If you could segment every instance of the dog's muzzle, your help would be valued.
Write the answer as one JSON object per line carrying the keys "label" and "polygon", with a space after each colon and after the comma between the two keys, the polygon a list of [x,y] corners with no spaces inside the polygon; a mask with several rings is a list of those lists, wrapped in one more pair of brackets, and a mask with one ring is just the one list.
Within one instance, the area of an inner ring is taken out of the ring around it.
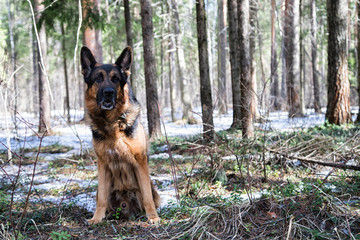
{"label": "dog's muzzle", "polygon": [[111,110],[115,107],[116,101],[116,93],[115,89],[114,89],[110,87],[106,87],[108,88],[104,88],[100,93],[102,94],[99,97],[100,101],[99,102],[99,106],[100,104],[101,109],[106,110]]}

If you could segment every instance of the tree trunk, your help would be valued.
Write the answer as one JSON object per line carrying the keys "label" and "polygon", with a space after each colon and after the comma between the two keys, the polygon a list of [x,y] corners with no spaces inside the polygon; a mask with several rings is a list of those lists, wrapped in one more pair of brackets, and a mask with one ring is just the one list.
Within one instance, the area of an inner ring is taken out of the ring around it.
{"label": "tree trunk", "polygon": [[240,105],[241,107],[240,82],[240,66],[239,59],[238,36],[238,23],[237,4],[237,0],[228,0],[228,12],[229,34],[230,60],[231,70],[232,95],[233,111],[233,120],[231,128],[236,129],[241,129],[241,112]]}
{"label": "tree trunk", "polygon": [[[114,63],[115,61],[114,53],[113,48],[113,40],[111,35],[108,36],[109,40],[109,47],[110,53],[111,63]],[[111,24],[111,17],[109,13],[109,2],[107,1],[105,1],[105,9],[107,17],[107,23],[110,24]],[[125,6],[125,3],[124,4]]]}
{"label": "tree trunk", "polygon": [[61,22],[62,44],[62,48],[63,66],[64,70],[65,88],[66,92],[65,103],[66,106],[65,106],[67,114],[67,122],[70,123],[71,121],[70,116],[70,112],[69,87],[69,83],[67,71],[66,52],[66,46],[65,33],[64,24],[65,23]]}
{"label": "tree trunk", "polygon": [[299,94],[301,90],[300,81],[300,68],[299,35],[299,0],[286,0],[285,5],[285,49],[286,75],[287,97],[288,108],[290,118],[302,116],[300,96]]}
{"label": "tree trunk", "polygon": [[175,50],[175,45],[174,43],[175,41],[173,36],[170,36],[169,39],[169,78],[170,96],[170,100],[171,116],[172,122],[175,122],[176,121],[175,112],[176,112],[175,105],[175,92],[174,83],[176,79],[175,68],[176,68],[175,63],[176,62],[175,57],[175,53],[174,48]]}
{"label": "tree trunk", "polygon": [[[263,108],[266,109],[268,104],[268,91],[269,93],[268,87],[266,82],[266,78],[265,74],[264,65],[263,50],[262,52],[263,46],[263,44],[262,35],[260,31],[260,27],[259,20],[257,16],[257,11],[256,0],[252,0],[251,3],[252,7],[251,7],[254,15],[254,28],[257,28],[258,43],[259,51],[260,64],[261,76],[261,81],[263,85],[262,99]],[[254,100],[257,105],[257,100],[256,96],[254,96]],[[256,82],[251,84],[256,87]],[[256,92],[256,88],[253,88],[254,93]],[[254,116],[255,119],[258,116]]]}
{"label": "tree trunk", "polygon": [[281,104],[283,109],[287,110],[286,97],[287,97],[286,88],[286,74],[287,76],[286,67],[286,57],[285,50],[286,52],[285,45],[285,29],[286,23],[285,19],[286,13],[285,15],[286,9],[285,4],[285,0],[283,0],[281,5],[281,9],[282,17],[281,16],[282,21],[281,25],[282,29],[280,32],[281,38],[281,61],[282,65],[281,70],[282,70],[281,77]]}
{"label": "tree trunk", "polygon": [[[127,41],[127,45],[133,48],[133,39],[132,24],[130,10],[129,0],[124,0],[124,9],[125,21],[126,37]],[[135,68],[135,64],[132,64],[131,69],[130,82],[134,93],[136,96],[136,85],[134,81],[136,75]]]}
{"label": "tree trunk", "polygon": [[[48,84],[45,76],[46,72],[46,66],[43,66],[45,69],[42,69],[40,66],[41,62],[46,63],[47,55],[46,34],[45,30],[45,26],[43,23],[39,32],[39,39],[40,43],[39,44],[41,49],[38,48],[37,61],[38,66],[39,94],[39,125],[38,132],[43,133],[46,131],[51,132],[50,119],[50,100]],[[41,13],[45,6],[42,4],[42,0],[35,0],[35,11],[39,13],[36,16],[37,23],[41,17]],[[41,55],[43,59],[41,60]],[[41,50],[41,54],[40,53]]]}
{"label": "tree trunk", "polygon": [[206,18],[205,5],[204,0],[198,0],[196,3],[196,12],[197,28],[198,48],[199,60],[200,82],[200,91],[202,112],[203,130],[203,136],[205,141],[210,141],[214,139],[214,130],[213,117],[212,115],[213,111],[210,79],[209,66],[207,46],[207,35]]}
{"label": "tree trunk", "polygon": [[151,0],[140,0],[141,11],[141,15],[142,35],[143,40],[144,62],[145,79],[146,91],[147,113],[148,124],[149,134],[151,138],[155,139],[162,136],[161,131],[160,121],[159,106],[157,88],[157,78],[156,65],[154,43],[154,39],[152,17],[152,13]]}
{"label": "tree trunk", "polygon": [[[16,58],[15,45],[14,38],[13,25],[13,21],[11,12],[11,8],[9,0],[7,0],[8,16],[8,21],[9,33],[11,52],[11,59],[12,71],[15,72],[16,70]],[[16,75],[15,73],[13,77],[14,85],[14,100],[12,119],[14,124],[14,128],[16,137],[18,137],[18,129],[16,116],[17,112],[17,98],[18,94],[17,81]]]}
{"label": "tree trunk", "polygon": [[[98,38],[101,38],[101,33],[92,26],[92,28],[88,25],[91,24],[92,19],[90,18],[88,23],[85,27],[83,38],[83,44],[89,48],[92,52],[96,60],[96,61],[101,63],[103,60],[102,51],[101,40]],[[87,13],[90,9],[95,12],[99,14],[99,10],[98,10],[100,2],[99,0],[84,0],[82,1],[83,13],[83,19],[87,21]],[[91,9],[94,7],[96,9]]]}
{"label": "tree trunk", "polygon": [[171,12],[172,20],[175,33],[176,50],[177,64],[178,65],[177,70],[177,74],[179,78],[181,95],[181,99],[183,104],[183,119],[187,122],[191,124],[195,124],[196,120],[194,119],[191,99],[190,92],[191,83],[186,73],[187,73],[184,50],[182,43],[182,39],[180,29],[180,22],[179,18],[177,0],[171,0],[171,7],[172,5]]}
{"label": "tree trunk", "polygon": [[38,87],[38,81],[34,81],[37,79],[38,79],[38,73],[37,54],[38,50],[37,49],[37,42],[36,37],[34,31],[35,33],[33,23],[30,31],[30,35],[32,44],[32,77],[34,80],[32,85],[32,89],[31,89],[33,93],[32,100],[33,105],[32,106],[33,111],[35,114],[37,107],[38,109],[38,102],[39,98],[38,93],[39,92]]}
{"label": "tree trunk", "polygon": [[356,1],[356,10],[357,14],[356,29],[357,34],[356,36],[356,40],[357,58],[357,75],[358,89],[357,87],[358,93],[358,102],[359,108],[357,117],[356,122],[358,125],[360,122],[360,25],[358,21],[360,20],[360,1]]}
{"label": "tree trunk", "polygon": [[251,112],[251,107],[253,100],[252,96],[253,92],[251,80],[250,54],[249,47],[249,0],[238,0],[237,4],[239,25],[239,29],[238,33],[239,37],[240,59],[240,72],[241,70],[240,78],[241,84],[240,88],[241,94],[241,100],[242,134],[243,138],[249,138],[254,136],[253,127],[253,120],[254,116]]}
{"label": "tree trunk", "polygon": [[270,65],[271,71],[271,75],[270,77],[272,85],[271,88],[271,94],[274,100],[274,109],[276,110],[280,110],[281,108],[280,100],[279,87],[279,82],[277,68],[278,63],[277,62],[277,53],[276,48],[277,50],[276,33],[276,0],[271,0],[271,67]]}
{"label": "tree trunk", "polygon": [[303,35],[303,30],[302,11],[302,0],[300,0],[299,5],[299,29],[300,27],[299,34],[299,44],[300,50],[299,48],[300,56],[300,71],[299,69],[300,77],[300,103],[300,116],[304,116],[305,114],[305,103],[304,99],[305,91],[305,71],[306,71],[304,50]]}
{"label": "tree trunk", "polygon": [[[249,48],[250,60],[250,64],[251,74],[250,72],[251,79],[252,99],[250,107],[250,110],[253,117],[253,120],[260,119],[260,115],[257,108],[258,104],[257,89],[256,66],[255,54],[256,48],[256,31],[258,34],[258,41],[260,60],[261,71],[262,75],[261,79],[264,87],[262,94],[262,103],[267,106],[267,89],[265,79],[265,75],[263,66],[262,47],[262,43],[260,29],[257,14],[258,9],[256,0],[250,0],[249,10],[250,17]],[[263,107],[266,108],[266,106]]]}
{"label": "tree trunk", "polygon": [[312,72],[313,80],[314,100],[314,108],[316,113],[321,113],[320,96],[319,82],[318,78],[317,61],[317,36],[316,38],[317,31],[316,10],[316,0],[311,0],[311,43],[312,51],[311,49],[312,59]]}
{"label": "tree trunk", "polygon": [[226,80],[226,30],[225,15],[226,17],[225,10],[225,0],[219,0],[218,3],[218,96],[219,102],[218,100],[219,114],[223,114],[227,113],[227,103]]}
{"label": "tree trunk", "polygon": [[328,100],[326,118],[330,124],[335,124],[339,125],[345,123],[352,123],[350,107],[350,83],[348,77],[348,36],[347,19],[348,9],[347,0],[327,0],[327,7],[328,29],[328,74],[327,78],[328,88]]}

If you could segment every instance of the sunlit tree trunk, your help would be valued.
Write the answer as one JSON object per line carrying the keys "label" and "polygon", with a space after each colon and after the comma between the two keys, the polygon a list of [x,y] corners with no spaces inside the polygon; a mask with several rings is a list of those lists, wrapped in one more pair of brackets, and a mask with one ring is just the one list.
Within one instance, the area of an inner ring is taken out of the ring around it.
{"label": "sunlit tree trunk", "polygon": [[204,140],[209,141],[213,140],[214,136],[213,111],[211,91],[210,77],[209,68],[207,41],[207,34],[205,5],[204,0],[198,0],[196,3],[196,10],[197,30],[198,46],[199,60],[200,82],[200,92],[202,112],[203,130],[203,134]]}
{"label": "sunlit tree trunk", "polygon": [[228,12],[229,38],[230,56],[231,74],[232,92],[233,114],[233,120],[231,128],[236,129],[240,129],[241,125],[241,111],[240,107],[241,101],[240,96],[241,98],[240,91],[240,66],[239,59],[238,36],[238,23],[237,4],[237,0],[228,0],[228,9],[227,7]]}
{"label": "sunlit tree trunk", "polygon": [[[42,24],[41,29],[40,27],[39,32],[40,50],[38,47],[37,61],[38,69],[39,91],[39,124],[38,133],[42,133],[46,131],[51,132],[50,119],[50,101],[49,88],[44,71],[46,71],[46,65],[44,65],[45,69],[41,69],[40,65],[41,61],[42,63],[47,64],[47,50],[46,39],[45,24]],[[41,12],[44,8],[43,1],[41,0],[35,0],[35,11],[40,13],[36,15],[36,19],[38,22],[41,16]],[[40,56],[40,51],[42,52]],[[41,55],[43,59],[41,60]]]}
{"label": "sunlit tree trunk", "polygon": [[178,6],[176,0],[171,0],[171,13],[173,25],[175,33],[176,52],[177,72],[179,79],[180,86],[181,98],[183,105],[183,118],[187,123],[193,124],[197,121],[194,119],[191,98],[190,93],[191,83],[188,78],[185,60],[184,48],[183,48],[181,32],[180,31],[180,21],[178,11]]}
{"label": "sunlit tree trunk", "polygon": [[85,29],[83,35],[83,44],[89,48],[92,52],[97,62],[102,62],[103,60],[102,52],[101,37],[101,33],[98,29],[97,31],[94,26],[90,27],[89,24],[93,24],[91,18],[90,20],[87,13],[90,9],[93,11],[98,14],[99,14],[99,10],[100,0],[83,0],[82,2],[82,6],[83,16],[84,22],[88,21],[88,23],[85,27]]}
{"label": "sunlit tree trunk", "polygon": [[225,10],[225,0],[219,0],[218,3],[218,93],[217,91],[218,96],[218,100],[219,114],[223,114],[227,113],[227,106],[226,77],[226,30],[225,15],[226,17]]}
{"label": "sunlit tree trunk", "polygon": [[275,110],[279,110],[281,109],[279,89],[279,82],[277,68],[278,63],[277,62],[277,51],[276,30],[276,0],[271,0],[271,64],[270,68],[271,74],[270,76],[271,80],[271,94],[274,100],[274,108]]}
{"label": "sunlit tree trunk", "polygon": [[326,114],[326,118],[329,123],[338,125],[352,122],[350,107],[350,83],[348,77],[348,32],[347,21],[348,7],[347,0],[327,0],[327,7],[328,31],[328,74],[327,78],[328,88],[328,101]]}
{"label": "sunlit tree trunk", "polygon": [[[129,0],[124,0],[124,6],[125,24],[126,33],[127,45],[130,46],[131,48],[135,47],[133,45],[133,41],[132,22],[130,10]],[[136,75],[135,68],[135,64],[132,64],[131,69],[130,81],[134,94],[136,94],[136,85],[134,81]]]}
{"label": "sunlit tree trunk", "polygon": [[[266,86],[264,68],[263,64],[262,49],[262,40],[257,16],[258,6],[256,0],[250,0],[249,5],[250,9],[249,10],[250,19],[249,42],[250,66],[251,72],[250,74],[251,78],[252,102],[251,100],[250,110],[253,117],[253,120],[260,119],[260,115],[258,111],[258,104],[257,87],[256,64],[255,54],[256,50],[256,35],[258,40],[258,47],[260,57],[261,79],[263,86]],[[262,93],[262,103],[264,104],[264,108],[266,108],[268,104],[267,97],[267,87],[264,87]]]}
{"label": "sunlit tree trunk", "polygon": [[141,15],[142,35],[143,40],[144,62],[145,81],[146,89],[146,94],[147,114],[149,134],[151,138],[155,139],[162,136],[161,131],[160,120],[159,105],[157,89],[157,80],[156,63],[155,56],[154,39],[152,17],[152,13],[151,0],[140,0],[141,11]]}
{"label": "sunlit tree trunk", "polygon": [[248,138],[253,137],[254,133],[253,126],[253,121],[254,117],[251,111],[251,107],[253,100],[253,94],[251,74],[251,69],[249,45],[249,0],[238,0],[237,4],[239,25],[239,29],[238,33],[239,37],[240,59],[240,78],[241,84],[240,88],[241,94],[241,120],[242,126],[241,126],[243,138]]}
{"label": "sunlit tree trunk", "polygon": [[176,80],[175,67],[176,69],[175,62],[176,62],[175,57],[175,52],[173,51],[175,47],[175,41],[173,36],[170,36],[169,39],[169,62],[168,60],[169,68],[169,78],[170,96],[170,100],[171,116],[172,122],[175,122],[176,121],[175,112],[176,112],[175,105],[175,92],[174,81]]}
{"label": "sunlit tree trunk", "polygon": [[316,113],[321,113],[320,96],[319,81],[318,77],[317,62],[317,35],[316,37],[317,32],[317,28],[316,9],[316,0],[311,0],[311,43],[312,51],[311,49],[312,61],[312,71],[313,81],[314,101],[314,108]]}
{"label": "sunlit tree trunk", "polygon": [[298,117],[303,115],[301,108],[300,93],[301,89],[300,82],[300,69],[299,32],[299,0],[286,0],[285,5],[285,29],[284,33],[285,41],[285,51],[284,49],[286,64],[286,75],[287,97],[287,101],[288,107],[289,117]]}

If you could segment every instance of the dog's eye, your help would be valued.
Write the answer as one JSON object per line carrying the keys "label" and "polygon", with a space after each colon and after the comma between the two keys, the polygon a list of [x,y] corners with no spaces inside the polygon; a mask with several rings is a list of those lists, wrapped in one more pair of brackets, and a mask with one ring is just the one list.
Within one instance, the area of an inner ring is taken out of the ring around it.
{"label": "dog's eye", "polygon": [[113,83],[115,83],[119,82],[119,78],[115,76],[113,77],[111,78],[113,79],[111,79]]}
{"label": "dog's eye", "polygon": [[96,77],[95,80],[97,82],[102,82],[102,76],[100,75]]}
{"label": "dog's eye", "polygon": [[122,209],[126,208],[127,206],[126,202],[122,202],[121,205]]}

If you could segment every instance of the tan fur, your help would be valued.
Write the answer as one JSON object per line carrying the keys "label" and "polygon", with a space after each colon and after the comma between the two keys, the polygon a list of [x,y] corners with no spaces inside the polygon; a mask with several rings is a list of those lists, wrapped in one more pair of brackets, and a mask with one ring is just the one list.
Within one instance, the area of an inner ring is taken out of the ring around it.
{"label": "tan fur", "polygon": [[[148,147],[148,140],[144,129],[138,119],[140,112],[140,106],[130,101],[129,94],[130,89],[127,82],[122,88],[109,80],[115,72],[110,72],[103,82],[99,83],[95,82],[86,90],[85,97],[85,101],[91,121],[92,129],[105,138],[100,140],[93,139],[93,145],[98,158],[98,186],[96,210],[92,219],[88,221],[91,224],[100,222],[105,216],[106,210],[110,210],[115,207],[111,205],[111,195],[116,192],[116,199],[127,199],[127,196],[121,196],[121,192],[129,192],[141,202],[141,209],[146,211],[147,217],[151,223],[156,223],[160,220],[156,211],[160,204],[160,198],[151,182],[149,174],[147,155]],[[100,88],[105,86],[115,87],[117,92],[116,104],[114,109],[105,111],[100,108],[97,103],[97,95]],[[133,125],[137,121],[135,129],[131,137],[127,136],[124,130],[128,127]],[[106,72],[99,69],[100,74],[106,75]],[[129,70],[125,74],[130,75]],[[94,72],[91,76],[96,75]],[[97,62],[97,66],[100,66]]]}

